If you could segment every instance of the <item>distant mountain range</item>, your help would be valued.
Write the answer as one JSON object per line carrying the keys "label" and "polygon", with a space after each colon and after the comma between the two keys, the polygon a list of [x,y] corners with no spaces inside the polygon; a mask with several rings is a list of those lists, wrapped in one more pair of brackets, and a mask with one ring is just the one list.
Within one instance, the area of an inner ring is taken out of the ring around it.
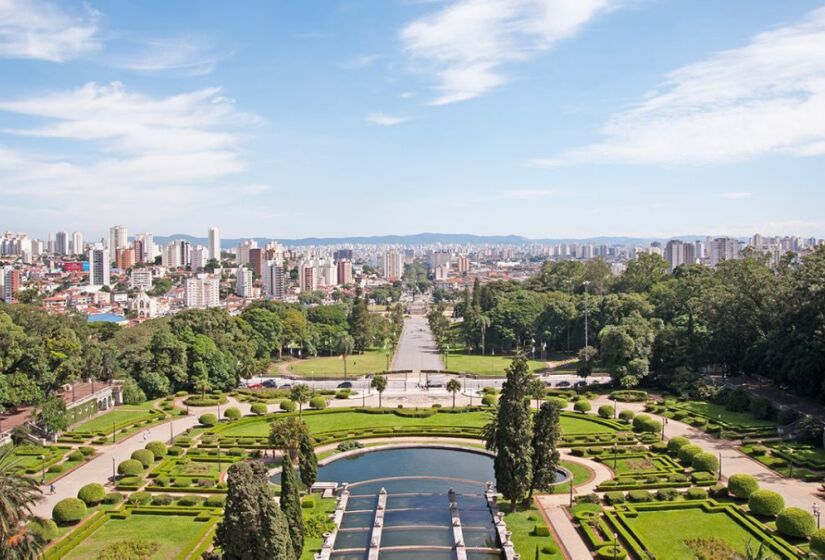
{"label": "distant mountain range", "polygon": [[[704,240],[706,236],[692,235],[662,238],[611,237],[540,239],[532,239],[516,235],[490,236],[467,234],[433,233],[420,233],[407,235],[362,236],[354,237],[315,237],[295,239],[284,239],[265,237],[221,239],[222,248],[229,249],[248,239],[254,239],[260,246],[270,241],[275,241],[288,246],[363,245],[432,245],[436,244],[453,245],[514,245],[579,243],[597,245],[641,245],[656,241],[664,242],[674,238],[686,241]],[[156,243],[164,244],[174,240],[181,239],[197,245],[207,245],[207,237],[198,237],[186,234],[174,234],[174,235],[154,237]]]}

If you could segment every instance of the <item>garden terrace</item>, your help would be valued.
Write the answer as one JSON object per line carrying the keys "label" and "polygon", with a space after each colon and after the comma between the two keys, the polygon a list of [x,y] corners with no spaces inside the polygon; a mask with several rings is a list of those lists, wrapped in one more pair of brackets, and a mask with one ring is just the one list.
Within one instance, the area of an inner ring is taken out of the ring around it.
{"label": "garden terrace", "polygon": [[228,468],[231,464],[244,458],[240,450],[233,451],[229,454],[213,455],[187,455],[183,457],[176,457],[166,458],[149,473],[147,491],[169,492],[226,493],[226,485],[220,481],[220,470]]}
{"label": "garden terrace", "polygon": [[104,444],[112,442],[113,431],[119,436],[126,436],[140,429],[162,421],[167,418],[167,412],[147,407],[143,405],[139,406],[124,405],[97,416],[81,424],[75,428],[61,435],[58,442],[79,444],[83,443]]}
{"label": "garden terrace", "polygon": [[[504,377],[506,369],[512,364],[513,356],[498,356],[460,353],[450,353],[447,358],[447,366],[445,369],[455,373],[474,375],[480,377]],[[531,371],[535,373],[544,372],[547,368],[545,362],[534,360],[528,360],[528,365]]]}
{"label": "garden terrace", "polygon": [[20,475],[39,480],[44,477],[45,482],[49,483],[72,469],[94,457],[96,451],[92,448],[84,448],[76,450],[65,446],[48,446],[44,447],[32,445],[17,446],[4,462],[14,474]]}
{"label": "garden terrace", "polygon": [[[339,356],[330,356],[305,359],[298,359],[290,361],[287,366],[289,373],[306,378],[344,378],[344,360]],[[347,376],[358,376],[371,373],[379,373],[387,370],[387,355],[385,351],[379,350],[369,350],[361,354],[353,354],[347,357],[346,364]]]}
{"label": "garden terrace", "polygon": [[711,434],[719,434],[723,437],[730,439],[758,438],[773,437],[777,436],[777,426],[776,422],[760,419],[748,413],[728,411],[724,406],[706,402],[696,401],[677,402],[673,401],[666,401],[662,404],[650,403],[645,407],[647,411],[689,424],[695,427],[702,429]]}
{"label": "garden terrace", "polygon": [[591,457],[614,470],[616,478],[604,482],[598,487],[598,491],[615,491],[645,489],[684,488],[692,485],[703,486],[712,486],[716,481],[716,476],[711,473],[697,472],[690,472],[669,456],[648,451],[626,453],[619,447],[614,454],[613,448],[603,448],[601,453],[592,453],[600,448],[588,450]]}
{"label": "garden terrace", "polygon": [[744,445],[738,448],[761,463],[786,477],[794,477],[810,482],[822,481],[825,476],[825,450],[809,444],[782,441],[784,442],[766,442],[762,444],[756,443]]}

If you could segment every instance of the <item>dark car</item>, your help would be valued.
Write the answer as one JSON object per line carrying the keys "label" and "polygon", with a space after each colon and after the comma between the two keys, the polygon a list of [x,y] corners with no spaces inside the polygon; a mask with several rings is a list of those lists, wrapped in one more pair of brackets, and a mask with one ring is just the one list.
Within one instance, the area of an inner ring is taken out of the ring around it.
{"label": "dark car", "polygon": [[561,381],[555,386],[560,387],[570,387],[570,382],[565,381]]}
{"label": "dark car", "polygon": [[351,389],[352,387],[352,383],[348,381],[347,381],[340,383],[337,387],[337,388],[342,389]]}
{"label": "dark car", "polygon": [[266,379],[268,380],[263,381],[262,386],[268,388],[276,388],[277,386],[276,382],[275,381],[271,379]]}

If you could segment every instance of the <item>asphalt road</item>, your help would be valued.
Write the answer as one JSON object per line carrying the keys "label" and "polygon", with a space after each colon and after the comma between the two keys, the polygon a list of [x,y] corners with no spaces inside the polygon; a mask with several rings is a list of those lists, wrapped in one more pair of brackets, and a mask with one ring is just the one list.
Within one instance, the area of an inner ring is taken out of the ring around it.
{"label": "asphalt road", "polygon": [[423,370],[439,370],[443,369],[442,357],[439,353],[425,317],[421,316],[411,316],[405,320],[404,326],[392,367],[393,371],[410,370],[414,372],[419,372]]}

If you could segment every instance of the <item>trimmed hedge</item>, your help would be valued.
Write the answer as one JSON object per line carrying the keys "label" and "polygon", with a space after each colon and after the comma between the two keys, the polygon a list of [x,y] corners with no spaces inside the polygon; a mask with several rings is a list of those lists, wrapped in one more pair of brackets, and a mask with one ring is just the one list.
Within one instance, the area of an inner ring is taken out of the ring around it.
{"label": "trimmed hedge", "polygon": [[758,483],[753,476],[745,474],[733,474],[728,480],[728,487],[729,493],[735,497],[743,499],[747,499],[760,488]]}
{"label": "trimmed hedge", "polygon": [[692,466],[696,471],[705,472],[716,472],[719,467],[719,460],[714,454],[703,452],[694,456],[692,460]]}
{"label": "trimmed hedge", "polygon": [[65,498],[57,503],[54,507],[52,513],[52,517],[57,524],[64,525],[76,523],[83,519],[87,513],[87,509],[86,505],[82,500],[75,498]]}
{"label": "trimmed hedge", "polygon": [[161,458],[167,456],[167,447],[163,442],[159,441],[150,441],[145,447],[145,449],[151,451],[155,458]]}
{"label": "trimmed hedge", "polygon": [[815,553],[821,555],[825,555],[825,529],[820,529],[811,535],[810,546],[810,550]]}
{"label": "trimmed hedge", "polygon": [[236,407],[228,407],[224,412],[224,418],[231,420],[235,420],[240,419],[242,415],[240,409]]}
{"label": "trimmed hedge", "polygon": [[488,394],[483,397],[481,401],[483,406],[493,406],[496,404],[497,400],[496,396]]}
{"label": "trimmed hedge", "polygon": [[114,505],[120,503],[124,499],[124,495],[120,493],[116,492],[112,492],[106,494],[103,499],[103,503],[109,505]]}
{"label": "trimmed hedge", "polygon": [[574,405],[574,411],[582,413],[586,413],[592,410],[592,405],[588,401],[584,400],[578,400]]}
{"label": "trimmed hedge", "polygon": [[647,415],[640,414],[633,419],[633,426],[634,430],[644,433],[658,433],[662,431],[662,423]]}
{"label": "trimmed hedge", "polygon": [[138,476],[142,474],[144,469],[143,463],[141,461],[133,459],[129,459],[122,462],[118,465],[117,470],[118,474],[122,476]]}
{"label": "trimmed hedge", "polygon": [[784,509],[784,498],[779,494],[775,492],[767,490],[757,490],[750,495],[748,503],[748,507],[752,513],[759,516],[772,517],[778,515]]}
{"label": "trimmed hedge", "polygon": [[611,393],[609,397],[611,400],[615,400],[619,402],[643,402],[647,400],[649,394],[645,391],[639,390],[619,390]]}
{"label": "trimmed hedge", "polygon": [[154,463],[155,457],[151,450],[145,449],[135,450],[131,455],[131,459],[139,461],[143,466],[144,468],[148,468]]}
{"label": "trimmed hedge", "polygon": [[634,411],[630,410],[623,410],[619,412],[619,419],[625,422],[629,423],[634,419],[636,415]]}
{"label": "trimmed hedge", "polygon": [[793,538],[806,538],[813,534],[816,530],[816,523],[814,517],[808,512],[799,508],[787,508],[778,515],[776,522],[776,527],[778,532],[785,536]]}
{"label": "trimmed hedge", "polygon": [[685,464],[688,465],[692,464],[693,459],[697,454],[703,453],[703,449],[697,445],[693,444],[689,444],[684,446],[678,451],[677,456],[680,461]]}
{"label": "trimmed hedge", "polygon": [[78,491],[77,498],[83,501],[88,506],[94,506],[102,502],[106,495],[106,490],[100,483],[91,483],[84,486]]}
{"label": "trimmed hedge", "polygon": [[327,406],[327,401],[324,397],[320,396],[315,396],[310,399],[309,404],[310,408],[316,410],[324,410]]}
{"label": "trimmed hedge", "polygon": [[59,536],[59,529],[56,523],[51,519],[34,518],[27,525],[28,532],[44,542],[50,542]]}
{"label": "trimmed hedge", "polygon": [[217,416],[213,413],[206,413],[201,415],[198,419],[199,423],[203,426],[210,427],[217,425],[218,421]]}
{"label": "trimmed hedge", "polygon": [[152,496],[149,492],[142,491],[138,491],[131,494],[128,498],[128,503],[135,505],[145,505],[151,502]]}
{"label": "trimmed hedge", "polygon": [[615,411],[614,407],[610,405],[601,405],[598,410],[598,415],[603,418],[607,419],[611,419],[614,417]]}
{"label": "trimmed hedge", "polygon": [[262,403],[253,403],[250,408],[252,414],[259,416],[267,414],[268,408],[266,404]]}
{"label": "trimmed hedge", "polygon": [[295,402],[286,398],[285,400],[281,401],[279,406],[282,411],[289,412],[293,412],[297,410],[297,406]]}
{"label": "trimmed hedge", "polygon": [[678,436],[670,439],[667,443],[667,450],[672,454],[677,454],[681,448],[685,447],[691,443],[689,439],[685,437]]}

